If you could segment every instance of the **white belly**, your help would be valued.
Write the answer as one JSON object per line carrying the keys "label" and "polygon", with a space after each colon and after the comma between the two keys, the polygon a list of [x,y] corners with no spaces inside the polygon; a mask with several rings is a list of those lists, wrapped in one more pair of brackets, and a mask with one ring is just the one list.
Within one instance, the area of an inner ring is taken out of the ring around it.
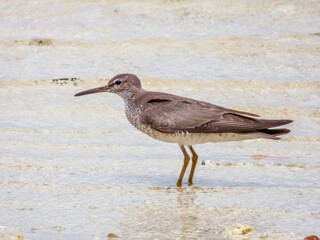
{"label": "white belly", "polygon": [[245,135],[233,133],[198,133],[176,134],[168,134],[156,131],[153,130],[153,133],[148,135],[158,140],[171,143],[177,143],[181,145],[192,145],[205,143],[210,142],[219,142],[236,141],[252,139],[252,137]]}

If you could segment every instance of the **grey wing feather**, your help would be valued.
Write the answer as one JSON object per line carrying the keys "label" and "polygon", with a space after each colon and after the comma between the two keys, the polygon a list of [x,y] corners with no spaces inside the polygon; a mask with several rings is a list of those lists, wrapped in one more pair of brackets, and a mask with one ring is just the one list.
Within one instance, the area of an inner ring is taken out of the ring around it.
{"label": "grey wing feather", "polygon": [[[259,116],[254,114],[224,108],[208,103],[191,99],[163,93],[157,93],[157,98],[146,99],[140,117],[141,122],[149,125],[153,128],[159,131],[169,133],[179,131],[198,130],[202,131],[204,126],[210,122],[216,122],[223,121],[225,113],[243,114],[253,116]],[[211,131],[215,129],[207,130]]]}
{"label": "grey wing feather", "polygon": [[287,124],[292,122],[292,120],[274,120],[258,119],[240,115],[232,113],[224,113],[222,119],[215,121],[211,121],[204,124],[200,126],[195,127],[191,129],[186,129],[187,132],[194,133],[198,132],[217,133],[231,132],[238,133],[242,133],[262,130]]}
{"label": "grey wing feather", "polygon": [[243,133],[275,127],[290,123],[292,120],[269,120],[253,118],[248,116],[260,117],[258,115],[254,114],[221,107],[209,103],[164,93],[156,93],[153,98],[152,94],[148,99],[145,99],[140,117],[141,122],[148,125],[154,129],[162,132],[169,133],[179,132],[183,131],[193,133],[205,132],[210,133],[237,132]]}
{"label": "grey wing feather", "polygon": [[159,131],[166,132],[173,132],[174,130],[178,130],[192,128],[202,125],[209,121],[222,119],[222,112],[219,110],[212,110],[208,111],[208,109],[197,108],[197,112],[192,111],[193,107],[183,103],[176,103],[174,104],[170,103],[166,103],[152,109],[146,110],[141,114],[141,118],[142,122],[148,124],[153,128]]}

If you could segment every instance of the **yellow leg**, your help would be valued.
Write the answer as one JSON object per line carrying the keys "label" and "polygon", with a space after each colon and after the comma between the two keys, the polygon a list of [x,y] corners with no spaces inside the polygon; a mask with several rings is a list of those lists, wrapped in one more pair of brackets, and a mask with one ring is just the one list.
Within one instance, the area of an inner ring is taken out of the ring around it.
{"label": "yellow leg", "polygon": [[183,145],[179,145],[184,155],[184,161],[183,166],[181,170],[180,175],[177,182],[177,186],[180,187],[182,186],[182,180],[188,165],[190,158],[185,149]]}
{"label": "yellow leg", "polygon": [[188,178],[189,185],[192,185],[193,184],[192,179],[193,181],[193,177],[197,162],[198,158],[198,156],[195,152],[191,145],[189,146],[188,146],[192,154],[192,165],[191,170],[189,176],[189,180]]}

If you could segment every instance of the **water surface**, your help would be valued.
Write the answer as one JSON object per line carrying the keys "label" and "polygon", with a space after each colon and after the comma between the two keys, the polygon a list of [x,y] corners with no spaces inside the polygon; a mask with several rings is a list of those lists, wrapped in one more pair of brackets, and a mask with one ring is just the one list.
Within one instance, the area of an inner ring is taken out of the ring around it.
{"label": "water surface", "polygon": [[[229,230],[235,223],[252,226],[254,231],[246,235],[250,239],[267,236],[271,239],[301,239],[308,235],[320,235],[320,214],[319,210],[320,188],[320,127],[320,70],[319,1],[160,1],[47,1],[37,2],[10,1],[0,3],[0,127],[0,232],[3,238],[19,239],[17,234],[23,234],[26,239],[107,239],[108,233],[114,233],[123,239],[227,239],[238,239],[243,236],[232,235]],[[226,107],[257,113],[265,118],[280,118],[293,119],[292,132],[280,141],[261,140],[198,145],[194,147],[199,157],[193,186],[188,186],[186,178],[181,189],[175,186],[182,163],[182,153],[177,145],[159,142],[137,131],[125,118],[122,99],[112,94],[97,94],[74,99],[73,94],[83,90],[103,85],[114,75],[123,72],[131,72],[138,75],[146,89],[173,93],[207,101]],[[67,80],[52,80],[67,77]]]}

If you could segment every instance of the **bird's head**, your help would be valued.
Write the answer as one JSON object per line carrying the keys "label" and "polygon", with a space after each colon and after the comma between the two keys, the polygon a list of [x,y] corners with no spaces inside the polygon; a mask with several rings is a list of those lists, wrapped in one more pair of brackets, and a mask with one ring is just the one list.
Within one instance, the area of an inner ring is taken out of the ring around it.
{"label": "bird's head", "polygon": [[107,85],[100,87],[87,90],[75,94],[75,96],[80,96],[94,93],[103,92],[108,92],[115,93],[123,97],[125,94],[129,93],[133,93],[141,90],[142,89],[141,84],[139,79],[136,75],[127,73],[123,73],[125,74],[119,74],[114,77],[109,81]]}

